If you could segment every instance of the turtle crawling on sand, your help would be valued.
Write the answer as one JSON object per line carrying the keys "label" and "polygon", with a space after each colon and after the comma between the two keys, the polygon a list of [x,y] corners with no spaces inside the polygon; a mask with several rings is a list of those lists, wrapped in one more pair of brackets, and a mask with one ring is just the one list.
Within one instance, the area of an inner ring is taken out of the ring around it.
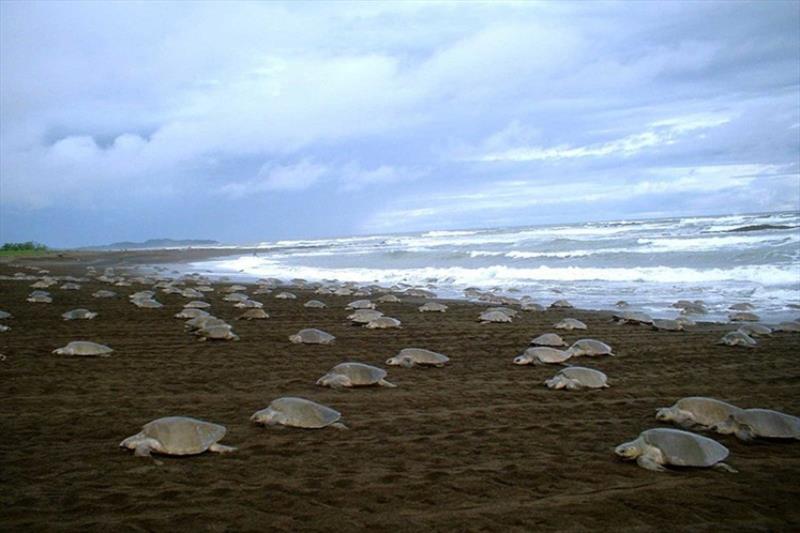
{"label": "turtle crawling on sand", "polygon": [[327,306],[324,302],[317,300],[310,300],[304,303],[304,308],[315,308],[319,309],[326,308]]}
{"label": "turtle crawling on sand", "polygon": [[236,318],[238,320],[253,320],[268,319],[270,315],[260,308],[252,308],[254,309],[249,309],[241,315]]}
{"label": "turtle crawling on sand", "polygon": [[210,313],[204,310],[196,308],[185,308],[178,313],[174,315],[175,318],[190,319],[199,317],[210,316]]}
{"label": "turtle crawling on sand", "polygon": [[199,337],[199,341],[216,340],[229,340],[238,341],[240,340],[239,336],[234,333],[231,326],[227,324],[222,325],[207,325],[195,331],[194,334]]}
{"label": "turtle crawling on sand", "polygon": [[658,331],[684,331],[684,324],[678,320],[666,319],[654,319],[652,323],[652,329]]}
{"label": "turtle crawling on sand", "polygon": [[616,455],[626,460],[635,460],[640,467],[654,471],[666,471],[665,465],[684,467],[712,467],[730,472],[737,472],[723,461],[729,456],[729,450],[721,444],[713,440],[703,436],[681,430],[666,428],[654,428],[642,432],[637,439],[617,446],[615,450]]}
{"label": "turtle crawling on sand", "polygon": [[184,416],[174,416],[156,419],[143,426],[142,431],[122,441],[119,446],[134,450],[135,456],[150,456],[151,452],[178,456],[199,454],[208,451],[219,453],[231,453],[237,449],[217,443],[225,436],[227,430],[224,426]]}
{"label": "turtle crawling on sand", "polygon": [[588,329],[586,325],[579,320],[571,318],[566,318],[553,325],[554,328],[559,329],[564,329],[570,331],[576,329],[584,330]]}
{"label": "turtle crawling on sand", "polygon": [[302,329],[296,334],[289,336],[290,342],[297,344],[303,343],[304,344],[329,344],[336,340],[334,336],[318,329],[312,328]]}
{"label": "turtle crawling on sand", "polygon": [[560,299],[555,301],[548,306],[553,309],[560,309],[558,308],[565,309],[572,308],[574,307],[571,303],[564,299]]}
{"label": "turtle crawling on sand", "polygon": [[598,356],[607,355],[614,356],[612,349],[609,345],[601,341],[594,339],[580,339],[574,343],[568,350],[572,355],[573,357],[580,356]]}
{"label": "turtle crawling on sand", "polygon": [[407,348],[401,350],[397,355],[386,360],[385,364],[391,366],[401,366],[408,368],[415,366],[427,366],[444,367],[447,362],[449,362],[449,358],[443,354],[424,349],[416,348]]}
{"label": "turtle crawling on sand", "polygon": [[436,302],[427,302],[417,309],[420,312],[444,312],[448,309],[447,305]]}
{"label": "turtle crawling on sand", "polygon": [[101,356],[105,357],[110,355],[113,351],[110,347],[89,341],[73,341],[63,347],[55,349],[52,353],[60,355],[93,356]]}
{"label": "turtle crawling on sand", "polygon": [[532,345],[554,347],[562,347],[568,345],[564,339],[557,334],[551,333],[547,333],[539,336],[530,341],[531,346]]}
{"label": "turtle crawling on sand", "polygon": [[512,322],[512,317],[507,314],[500,311],[483,311],[480,315],[478,320],[482,323],[501,323]]}
{"label": "turtle crawling on sand", "polygon": [[338,411],[326,406],[303,398],[293,397],[282,397],[272,401],[267,408],[254,413],[250,419],[253,423],[266,426],[279,425],[301,428],[316,429],[330,426],[339,429],[348,429],[343,423],[339,422],[341,415]]}
{"label": "turtle crawling on sand", "polygon": [[603,372],[593,369],[582,367],[573,366],[562,369],[552,378],[543,382],[549,389],[559,389],[576,390],[584,388],[589,388],[596,389],[609,387],[607,381],[607,377]]}
{"label": "turtle crawling on sand", "polygon": [[527,365],[532,364],[536,365],[543,364],[559,364],[563,363],[571,357],[572,353],[568,350],[559,350],[554,348],[537,346],[529,348],[521,355],[514,358],[513,363],[517,365]]}
{"label": "turtle crawling on sand", "polygon": [[395,388],[395,385],[385,380],[387,372],[380,368],[365,364],[356,362],[349,362],[339,364],[334,367],[326,374],[317,380],[316,385],[330,387],[336,389],[377,385],[385,387]]}
{"label": "turtle crawling on sand", "polygon": [[730,415],[741,410],[741,409],[729,403],[712,398],[704,397],[686,397],[678,400],[672,407],[656,409],[656,419],[663,422],[671,422],[685,428],[689,428],[697,425],[708,428],[727,420]]}
{"label": "turtle crawling on sand", "polygon": [[731,346],[741,346],[751,348],[756,346],[757,342],[750,336],[740,331],[734,331],[726,334],[716,343]]}
{"label": "turtle crawling on sand", "polygon": [[402,327],[401,321],[395,318],[383,316],[372,320],[367,323],[364,327],[368,329],[398,329]]}
{"label": "turtle crawling on sand", "polygon": [[795,416],[773,410],[761,409],[742,409],[731,413],[727,419],[714,425],[712,429],[722,434],[734,434],[739,440],[750,441],[758,437],[778,439],[789,439],[800,440],[800,418]]}
{"label": "turtle crawling on sand", "polygon": [[64,320],[87,320],[95,318],[99,314],[96,312],[92,312],[87,309],[82,308],[79,308],[65,312],[61,315]]}

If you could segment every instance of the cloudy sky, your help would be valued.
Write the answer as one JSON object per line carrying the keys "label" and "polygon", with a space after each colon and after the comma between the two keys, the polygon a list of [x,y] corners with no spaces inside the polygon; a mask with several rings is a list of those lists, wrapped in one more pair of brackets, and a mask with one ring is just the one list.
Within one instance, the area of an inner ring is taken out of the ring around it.
{"label": "cloudy sky", "polygon": [[775,0],[766,2],[391,3],[295,2],[288,3],[0,2],[0,241],[35,240],[59,247],[158,237],[213,239],[233,243],[340,235],[702,214],[800,209],[800,2]]}

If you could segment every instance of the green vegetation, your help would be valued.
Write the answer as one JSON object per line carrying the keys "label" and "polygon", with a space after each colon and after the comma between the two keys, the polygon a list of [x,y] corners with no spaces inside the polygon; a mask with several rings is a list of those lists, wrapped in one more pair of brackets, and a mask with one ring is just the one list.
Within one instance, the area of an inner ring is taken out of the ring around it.
{"label": "green vegetation", "polygon": [[0,257],[24,255],[36,255],[46,253],[50,250],[45,245],[29,241],[28,242],[16,243],[5,243],[0,249]]}

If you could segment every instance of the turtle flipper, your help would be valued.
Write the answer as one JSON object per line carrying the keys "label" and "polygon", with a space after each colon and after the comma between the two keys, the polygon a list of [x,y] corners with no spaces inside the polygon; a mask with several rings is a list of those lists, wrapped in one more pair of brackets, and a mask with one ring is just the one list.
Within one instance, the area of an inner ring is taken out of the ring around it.
{"label": "turtle flipper", "polygon": [[233,452],[237,450],[237,448],[229,446],[218,444],[220,443],[214,443],[209,447],[209,451],[217,453],[229,453]]}
{"label": "turtle flipper", "polygon": [[390,382],[384,379],[382,379],[377,383],[381,386],[389,388],[397,388],[397,385]]}
{"label": "turtle flipper", "polygon": [[331,427],[341,430],[348,430],[349,428],[344,424],[340,422],[338,422],[330,424],[330,428]]}
{"label": "turtle flipper", "polygon": [[664,466],[658,463],[652,458],[645,455],[642,455],[637,458],[637,465],[645,469],[658,472],[663,472],[667,470]]}
{"label": "turtle flipper", "polygon": [[730,473],[738,473],[738,470],[735,469],[729,465],[723,462],[719,462],[714,465],[713,466],[714,469]]}

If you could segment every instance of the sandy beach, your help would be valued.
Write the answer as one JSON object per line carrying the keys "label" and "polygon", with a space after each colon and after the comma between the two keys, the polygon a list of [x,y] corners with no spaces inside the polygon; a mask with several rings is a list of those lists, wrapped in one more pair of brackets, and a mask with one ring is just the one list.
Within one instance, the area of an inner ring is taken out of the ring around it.
{"label": "sandy beach", "polygon": [[[365,529],[411,531],[652,530],[794,530],[800,523],[800,442],[741,443],[733,437],[707,434],[731,449],[729,460],[738,475],[698,468],[655,473],[616,459],[612,448],[659,424],[653,412],[687,395],[713,396],[743,407],[762,407],[800,415],[800,333],[779,333],[760,339],[755,349],[718,346],[715,341],[736,325],[702,323],[684,332],[656,332],[647,327],[613,324],[608,312],[569,309],[522,313],[510,324],[479,324],[476,319],[483,305],[450,301],[447,313],[418,313],[419,299],[378,306],[404,323],[401,330],[369,330],[349,324],[345,305],[356,298],[295,290],[298,300],[280,300],[271,295],[256,295],[272,318],[261,321],[234,321],[241,313],[217,291],[207,295],[213,314],[232,323],[240,342],[198,342],[174,316],[188,300],[177,294],[157,294],[163,309],[138,309],[126,297],[148,286],[115,287],[93,280],[76,292],[50,287],[53,304],[26,303],[32,281],[0,281],[0,309],[12,313],[11,330],[0,334],[0,396],[2,400],[0,452],[0,529],[7,531],[55,530],[108,531],[336,531]],[[580,319],[590,327],[587,332],[561,332],[568,342],[589,336],[613,345],[617,356],[577,361],[607,373],[612,387],[601,391],[554,391],[541,384],[561,367],[512,365],[511,360],[564,316]],[[229,431],[222,442],[239,450],[228,455],[140,458],[117,446],[151,419],[184,414],[225,425]],[[446,368],[390,368],[388,377],[398,388],[367,388],[342,392],[315,386],[315,381],[338,362],[358,361],[384,367],[384,361],[406,347],[422,347],[448,355],[452,361]],[[0,263],[0,275],[12,275],[30,264],[49,269],[53,275],[83,275],[88,264],[98,267],[177,262],[212,256],[218,252],[188,251],[66,254]],[[262,428],[248,422],[251,414],[279,396],[302,396],[340,410],[350,431]],[[56,357],[50,351],[74,340],[93,340],[115,349],[109,358]],[[305,327],[321,328],[337,337],[331,346],[294,345],[287,337]],[[81,306],[100,313],[93,321],[62,321],[60,313]],[[117,299],[95,299],[90,294],[103,287],[117,291]],[[312,298],[327,302],[328,309],[305,309],[302,304]]]}

